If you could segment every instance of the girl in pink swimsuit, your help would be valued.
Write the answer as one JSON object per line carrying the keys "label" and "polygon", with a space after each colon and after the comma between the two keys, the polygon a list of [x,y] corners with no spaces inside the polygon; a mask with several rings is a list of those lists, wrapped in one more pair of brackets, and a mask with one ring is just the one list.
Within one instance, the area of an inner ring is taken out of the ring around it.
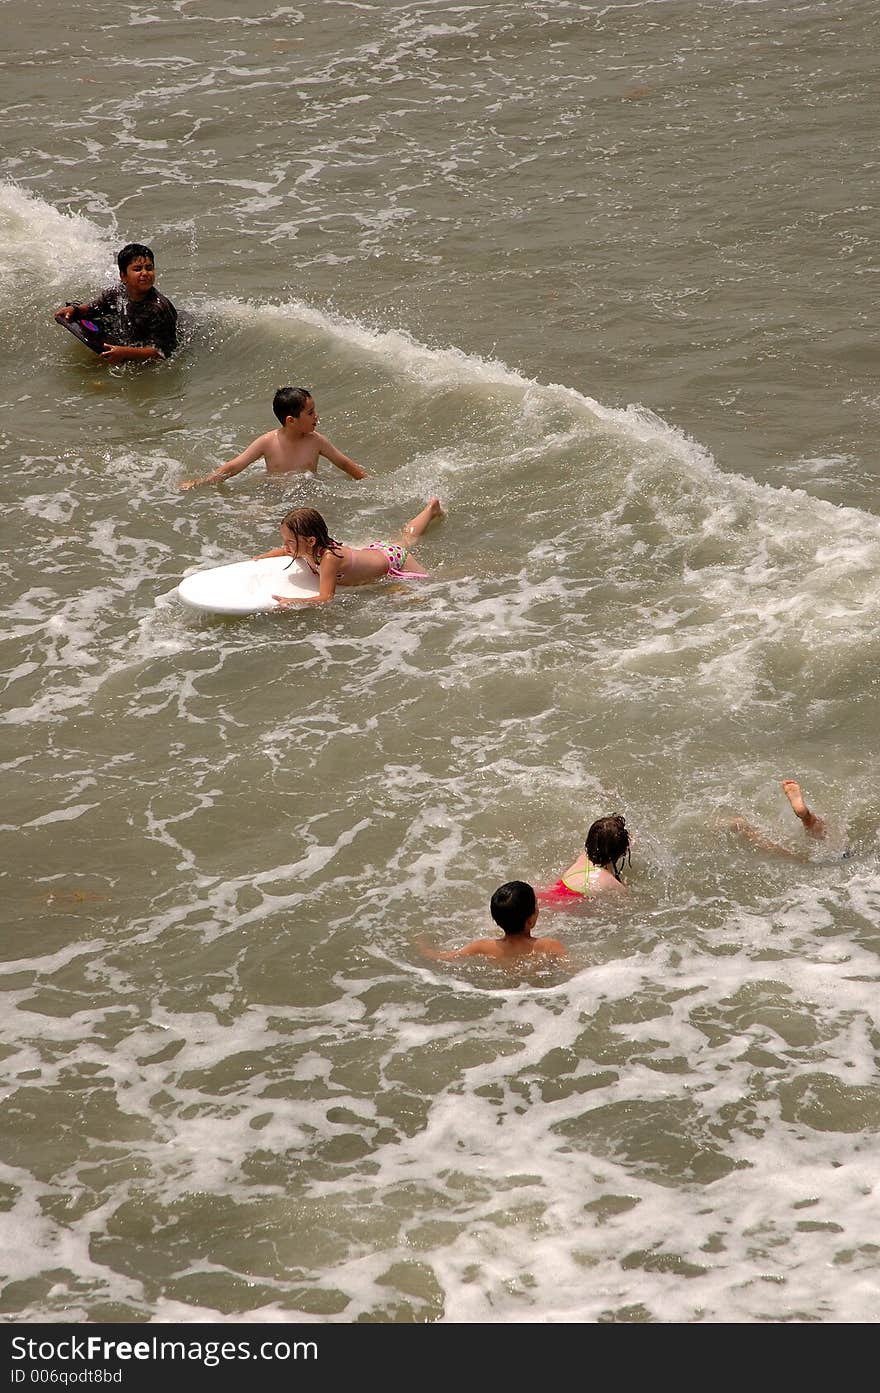
{"label": "girl in pink swimsuit", "polygon": [[312,508],[297,508],[288,513],[280,524],[283,545],[261,554],[260,558],[285,555],[303,560],[320,580],[319,593],[314,597],[298,599],[277,595],[273,597],[280,605],[323,604],[333,599],[337,586],[355,586],[370,583],[385,577],[424,578],[426,573],[420,570],[412,554],[413,543],[423,534],[432,521],[444,515],[439,500],[434,496],[402,530],[398,538],[359,548],[350,547],[333,539],[321,514]]}
{"label": "girl in pink swimsuit", "polygon": [[625,890],[620,874],[623,865],[630,862],[630,845],[629,836],[623,815],[611,815],[599,819],[591,825],[587,834],[584,851],[553,886],[541,892],[539,897],[547,906],[559,907],[569,905],[598,893],[616,893]]}

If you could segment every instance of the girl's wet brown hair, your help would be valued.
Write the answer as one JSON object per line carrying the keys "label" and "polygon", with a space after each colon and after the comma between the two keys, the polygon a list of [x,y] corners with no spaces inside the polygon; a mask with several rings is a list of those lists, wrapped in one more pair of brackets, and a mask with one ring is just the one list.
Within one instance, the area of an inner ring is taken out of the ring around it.
{"label": "girl's wet brown hair", "polygon": [[297,540],[297,556],[299,552],[299,541],[309,537],[314,538],[318,551],[323,552],[329,550],[336,556],[341,554],[337,549],[340,544],[330,537],[325,520],[319,512],[312,508],[297,508],[290,511],[281,521],[280,525],[286,527]]}
{"label": "girl's wet brown hair", "polygon": [[594,865],[600,867],[610,864],[616,878],[620,881],[620,871],[625,861],[631,864],[629,836],[623,815],[616,814],[603,817],[595,821],[588,830],[585,847],[589,861]]}

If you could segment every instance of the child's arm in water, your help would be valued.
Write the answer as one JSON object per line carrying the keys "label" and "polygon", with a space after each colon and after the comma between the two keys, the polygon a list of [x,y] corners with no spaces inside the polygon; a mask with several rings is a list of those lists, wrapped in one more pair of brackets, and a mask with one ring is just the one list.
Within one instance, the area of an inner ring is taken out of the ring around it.
{"label": "child's arm in water", "polygon": [[53,318],[57,321],[68,321],[72,318],[80,318],[86,315],[90,309],[88,304],[79,304],[70,302],[53,311]]}
{"label": "child's arm in water", "polygon": [[316,596],[302,599],[294,598],[273,594],[273,598],[280,607],[294,605],[311,605],[327,603],[332,600],[335,594],[340,567],[340,559],[328,549],[322,557],[319,566],[319,591]]}
{"label": "child's arm in water", "polygon": [[152,345],[118,345],[105,342],[105,349],[100,353],[101,358],[111,363],[134,361],[164,360],[165,356],[159,349]]}
{"label": "child's arm in water", "polygon": [[351,477],[359,480],[367,477],[366,471],[354,461],[337,449],[326,437],[315,432],[316,438],[319,444],[319,453],[333,464]]}
{"label": "child's arm in water", "polygon": [[[207,476],[181,482],[179,488],[186,490],[205,484],[221,482],[237,474],[265,455],[266,437],[262,436],[255,440],[240,454],[215,470]],[[266,553],[270,556],[277,553]]]}

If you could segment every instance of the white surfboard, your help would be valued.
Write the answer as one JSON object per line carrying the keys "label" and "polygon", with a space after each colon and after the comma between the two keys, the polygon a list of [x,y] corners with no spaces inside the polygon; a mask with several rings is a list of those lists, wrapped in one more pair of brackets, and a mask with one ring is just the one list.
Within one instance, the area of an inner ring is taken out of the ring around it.
{"label": "white surfboard", "polygon": [[303,599],[318,594],[319,580],[302,560],[279,556],[235,563],[196,572],[184,578],[177,587],[177,595],[187,605],[198,610],[223,615],[245,615],[271,611],[279,608],[274,595]]}

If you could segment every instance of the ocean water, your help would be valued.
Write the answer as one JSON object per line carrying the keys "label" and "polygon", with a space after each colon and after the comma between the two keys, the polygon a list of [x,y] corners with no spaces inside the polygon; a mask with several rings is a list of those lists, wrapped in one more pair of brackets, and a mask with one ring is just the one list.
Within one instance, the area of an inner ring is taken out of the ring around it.
{"label": "ocean water", "polygon": [[[880,599],[875,318],[877,163],[870,140],[878,17],[868,0],[317,4],[274,8],[238,1],[24,6],[4,7],[0,260],[5,632],[3,735],[3,1125],[0,1131],[0,1314],[5,1321],[875,1322],[880,1291],[877,1191],[880,887],[877,725]],[[418,550],[430,580],[341,593],[326,609],[232,620],[196,615],[174,597],[182,574],[269,548],[284,510],[309,502],[352,544],[389,533],[437,493],[447,512]],[[539,919],[570,948],[568,968],[434,962],[420,950],[488,933],[490,892],[509,877],[546,885],[574,858],[594,817],[622,810],[634,837],[628,896]],[[186,317],[185,347],[166,365],[108,370],[52,323],[52,309],[114,280],[114,252],[128,239],[155,246],[160,285]],[[313,388],[326,435],[370,472],[359,485],[324,463],[317,480],[270,480],[255,467],[219,489],[178,490],[272,425],[271,396],[282,382]],[[778,786],[792,774],[833,827],[827,844],[809,847]],[[805,859],[764,856],[723,829],[739,813]]]}

